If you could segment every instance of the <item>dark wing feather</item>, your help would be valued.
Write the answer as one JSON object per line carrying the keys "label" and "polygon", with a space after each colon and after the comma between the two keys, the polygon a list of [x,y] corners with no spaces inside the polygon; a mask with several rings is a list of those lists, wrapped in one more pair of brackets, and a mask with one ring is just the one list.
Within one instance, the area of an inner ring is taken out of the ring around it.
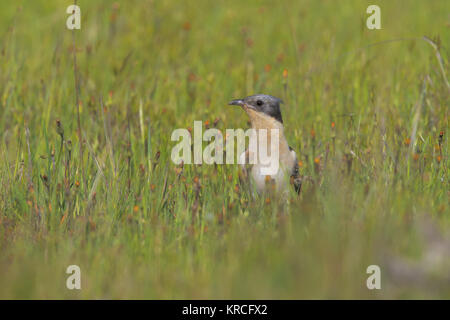
{"label": "dark wing feather", "polygon": [[[297,194],[300,194],[302,182],[302,180],[299,174],[299,170],[297,158],[295,158],[295,164],[293,168],[292,169],[290,180],[294,187],[294,191],[295,190]],[[295,152],[293,149],[294,148],[289,147],[289,150]]]}

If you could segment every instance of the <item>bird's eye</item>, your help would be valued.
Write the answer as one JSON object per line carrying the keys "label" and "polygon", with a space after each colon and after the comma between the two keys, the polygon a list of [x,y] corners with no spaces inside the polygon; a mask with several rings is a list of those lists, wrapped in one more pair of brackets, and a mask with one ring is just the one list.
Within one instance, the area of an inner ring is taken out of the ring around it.
{"label": "bird's eye", "polygon": [[256,104],[259,106],[263,105],[263,101],[261,100],[257,100]]}

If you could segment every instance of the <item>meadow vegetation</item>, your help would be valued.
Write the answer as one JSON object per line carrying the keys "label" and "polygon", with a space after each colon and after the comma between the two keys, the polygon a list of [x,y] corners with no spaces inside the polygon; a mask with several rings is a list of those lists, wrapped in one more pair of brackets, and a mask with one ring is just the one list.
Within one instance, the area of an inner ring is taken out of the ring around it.
{"label": "meadow vegetation", "polygon": [[[0,12],[0,298],[144,299],[219,298],[286,299],[315,298],[450,298],[450,230],[448,149],[450,1],[375,1],[381,8],[382,30],[368,30],[365,25],[367,1],[116,1],[78,1],[82,17],[81,30],[67,31],[65,10],[71,1],[5,1]],[[287,139],[298,155],[303,184],[299,197],[293,191],[286,201],[264,196],[253,198],[240,184],[237,165],[174,165],[170,159],[173,129],[193,127],[194,120],[202,120],[204,128],[248,128],[248,118],[239,108],[226,105],[228,101],[259,92],[280,97]],[[66,267],[75,264],[82,268],[82,290],[66,289]],[[382,274],[382,290],[366,289],[366,267],[378,264]]]}

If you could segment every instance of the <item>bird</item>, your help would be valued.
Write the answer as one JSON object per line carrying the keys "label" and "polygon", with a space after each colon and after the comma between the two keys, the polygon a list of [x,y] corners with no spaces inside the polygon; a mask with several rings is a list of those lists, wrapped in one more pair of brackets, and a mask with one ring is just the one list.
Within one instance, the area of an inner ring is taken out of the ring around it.
{"label": "bird", "polygon": [[[240,106],[247,114],[250,119],[251,126],[255,133],[259,133],[262,129],[267,129],[267,145],[270,146],[269,142],[272,134],[272,129],[278,129],[278,151],[279,151],[277,171],[273,174],[266,175],[261,172],[263,165],[258,157],[254,158],[253,164],[249,165],[250,156],[256,156],[251,154],[251,148],[246,149],[239,157],[242,171],[245,178],[249,178],[255,184],[257,192],[261,193],[268,190],[268,186],[272,186],[278,191],[287,191],[289,183],[293,186],[298,195],[301,189],[301,178],[299,174],[298,162],[296,152],[290,147],[284,134],[284,128],[280,105],[283,101],[276,97],[264,94],[256,94],[240,99],[235,99],[229,102],[228,105]],[[258,149],[261,144],[261,140],[257,139]]]}

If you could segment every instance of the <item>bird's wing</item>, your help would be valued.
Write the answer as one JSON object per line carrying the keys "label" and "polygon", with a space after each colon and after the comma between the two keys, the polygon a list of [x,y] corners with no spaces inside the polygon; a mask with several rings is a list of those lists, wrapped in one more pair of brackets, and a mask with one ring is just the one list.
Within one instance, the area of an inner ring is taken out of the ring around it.
{"label": "bird's wing", "polygon": [[290,180],[292,185],[293,183],[294,188],[298,195],[299,194],[300,194],[302,182],[302,180],[299,174],[298,160],[295,152],[293,148],[289,147],[289,149],[294,160],[294,165],[291,172],[291,176]]}

